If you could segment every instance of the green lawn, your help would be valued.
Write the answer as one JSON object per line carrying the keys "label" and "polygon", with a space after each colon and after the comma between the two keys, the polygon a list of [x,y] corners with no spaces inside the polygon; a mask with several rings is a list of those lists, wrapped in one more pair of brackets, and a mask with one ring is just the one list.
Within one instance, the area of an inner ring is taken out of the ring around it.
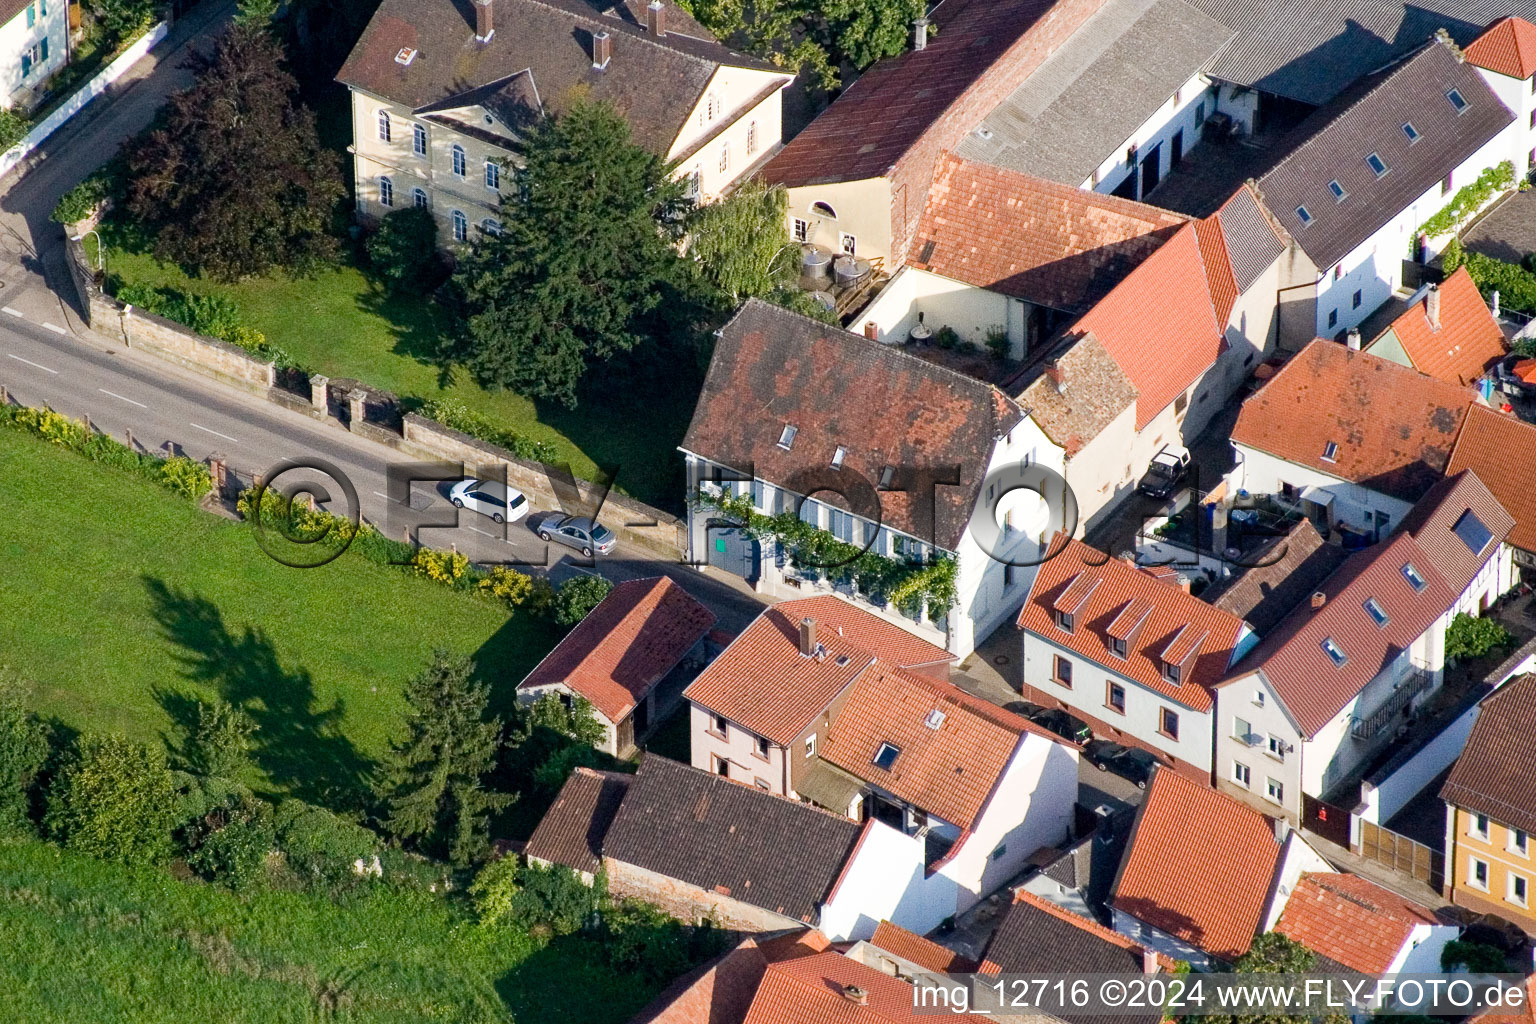
{"label": "green lawn", "polygon": [[308,894],[268,891],[238,897],[220,888],[174,881],[163,870],[126,868],[90,859],[37,841],[0,843],[0,930],[11,953],[0,958],[0,988],[4,988],[8,1022],[90,1021],[97,1024],[209,1021],[273,1024],[327,1020],[362,1022],[444,1021],[456,1024],[514,1020],[519,1024],[620,1024],[656,994],[657,984],[614,968],[598,943],[574,936],[535,950],[507,934],[483,931],[443,897],[379,886],[339,903]]}
{"label": "green lawn", "polygon": [[122,732],[145,741],[178,740],[176,725],[192,713],[191,696],[217,694],[248,707],[258,721],[255,788],[336,805],[356,790],[403,720],[402,684],[426,664],[435,645],[473,654],[500,710],[513,704],[515,684],[557,639],[552,628],[532,617],[510,616],[502,605],[348,555],[312,571],[285,567],[262,554],[247,527],[205,513],[147,481],[79,458],[28,435],[0,430],[0,609],[0,659],[39,686],[33,700],[40,711],[73,729]]}
{"label": "green lawn", "polygon": [[[455,399],[531,439],[551,442],[578,478],[595,479],[598,465],[606,471],[618,470],[616,489],[660,508],[679,511],[683,498],[682,461],[676,450],[692,414],[696,394],[640,395],[625,404],[589,401],[573,410],[479,387],[460,369],[445,370],[435,359],[443,320],[433,305],[417,297],[389,297],[353,266],[340,266],[303,279],[259,278],[228,286],[190,278],[177,267],[161,263],[149,255],[109,244],[106,263],[109,273],[127,283],[202,293],[222,292],[236,300],[248,322],[305,367],[331,377],[350,377],[393,392],[408,400]],[[95,257],[93,236],[87,249]]]}

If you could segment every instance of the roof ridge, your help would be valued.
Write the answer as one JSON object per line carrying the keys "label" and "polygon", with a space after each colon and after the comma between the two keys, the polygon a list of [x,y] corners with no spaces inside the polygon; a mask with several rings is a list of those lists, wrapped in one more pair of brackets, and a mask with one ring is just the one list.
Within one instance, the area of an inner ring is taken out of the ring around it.
{"label": "roof ridge", "polygon": [[632,25],[620,18],[607,16],[606,11],[597,11],[584,4],[580,10],[565,5],[554,0],[519,0],[525,3],[534,4],[579,20],[598,25],[605,32],[610,24],[622,26],[625,35],[696,62],[718,66],[725,62],[691,52],[686,48],[670,45],[665,42],[671,35],[703,45],[720,49],[723,53],[733,56],[747,56],[731,49],[719,40],[706,40],[680,33],[663,34],[660,38],[651,36],[645,26]]}

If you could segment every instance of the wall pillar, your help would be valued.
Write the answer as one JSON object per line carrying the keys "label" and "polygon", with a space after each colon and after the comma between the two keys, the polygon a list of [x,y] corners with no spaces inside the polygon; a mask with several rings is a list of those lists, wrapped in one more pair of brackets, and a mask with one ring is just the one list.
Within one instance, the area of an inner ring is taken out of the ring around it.
{"label": "wall pillar", "polygon": [[364,422],[365,416],[365,403],[368,393],[361,389],[355,389],[348,392],[348,396],[350,411],[350,420],[349,429],[356,431],[358,426]]}
{"label": "wall pillar", "polygon": [[312,411],[317,418],[324,419],[329,416],[329,395],[328,390],[329,378],[319,374],[312,374],[310,378]]}

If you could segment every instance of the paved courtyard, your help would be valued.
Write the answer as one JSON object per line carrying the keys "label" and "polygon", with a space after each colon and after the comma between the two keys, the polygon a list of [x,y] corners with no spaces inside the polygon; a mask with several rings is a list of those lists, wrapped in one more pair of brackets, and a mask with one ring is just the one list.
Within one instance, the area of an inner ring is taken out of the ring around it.
{"label": "paved courtyard", "polygon": [[1463,236],[1465,246],[1468,250],[1511,263],[1519,263],[1525,255],[1536,252],[1536,190],[1515,193],[1486,213]]}

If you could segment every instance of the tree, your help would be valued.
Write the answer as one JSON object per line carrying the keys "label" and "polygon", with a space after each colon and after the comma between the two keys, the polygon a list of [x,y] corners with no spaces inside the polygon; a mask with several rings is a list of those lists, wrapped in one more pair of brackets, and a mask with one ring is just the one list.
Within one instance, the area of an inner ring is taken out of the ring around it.
{"label": "tree", "polygon": [[19,678],[6,670],[0,670],[0,835],[22,835],[36,832],[31,817],[33,788],[50,755],[50,734],[47,726],[25,707],[24,695],[28,688]]}
{"label": "tree", "polygon": [[[1317,953],[1278,932],[1267,932],[1256,937],[1248,952],[1232,964],[1231,973],[1239,975],[1298,975],[1313,972],[1317,961]],[[1201,1024],[1295,1024],[1296,1017],[1272,1011],[1228,1015],[1222,1014],[1200,1018]],[[1349,1024],[1350,1018],[1342,1012],[1316,1015],[1313,1019],[1314,1024]]]}
{"label": "tree", "polygon": [[1441,969],[1448,972],[1464,967],[1471,973],[1500,973],[1508,970],[1508,959],[1502,950],[1494,946],[1478,942],[1458,939],[1447,943],[1441,953]]}
{"label": "tree", "polygon": [[270,25],[280,6],[279,0],[239,0],[234,21],[236,25],[264,28]]}
{"label": "tree", "polygon": [[575,626],[613,590],[612,582],[601,576],[578,575],[568,579],[558,587],[553,602],[553,616],[560,625]]}
{"label": "tree", "polygon": [[210,701],[197,701],[197,720],[186,743],[185,756],[187,770],[200,775],[231,778],[241,775],[250,764],[250,738],[257,730],[257,724],[248,713],[224,700],[216,698]]}
{"label": "tree", "polygon": [[320,145],[312,112],[296,103],[297,83],[282,66],[282,46],[262,27],[236,25],[215,42],[211,55],[196,53],[186,61],[194,74],[194,85],[170,97],[162,126],[135,141],[126,158],[128,178],[123,208],[153,235],[155,256],[227,281],[280,268],[301,273],[334,256],[338,245],[329,232],[333,209],[343,193],[336,157]]}
{"label": "tree", "polygon": [[782,186],[750,181],[721,201],[699,207],[689,223],[688,247],[705,279],[734,306],[751,297],[766,297],[793,284],[797,271],[798,247],[786,237],[787,193]]}
{"label": "tree", "polygon": [[818,0],[815,6],[826,22],[831,52],[834,59],[845,59],[855,67],[862,70],[882,58],[902,54],[909,46],[912,38],[914,21],[927,13],[926,0]]}
{"label": "tree", "polygon": [[158,863],[168,859],[172,852],[171,832],[177,817],[177,790],[163,751],[117,736],[86,738],[75,760],[66,767],[50,789],[47,816],[51,831],[70,847],[101,858],[128,863]]}
{"label": "tree", "polygon": [[431,212],[423,207],[412,206],[390,213],[384,217],[378,230],[366,241],[366,250],[373,269],[382,278],[387,289],[396,294],[423,293],[441,282],[434,279],[439,263],[437,257],[437,223]]}
{"label": "tree", "polygon": [[393,745],[379,796],[385,807],[385,828],[394,835],[436,852],[445,850],[454,864],[462,867],[481,857],[489,847],[489,814],[511,803],[511,796],[487,790],[484,780],[495,769],[502,728],[500,720],[486,717],[489,687],[472,682],[473,661],[438,649],[429,667],[408,684],[405,695],[410,711],[405,739]]}
{"label": "tree", "polygon": [[149,25],[154,12],[155,0],[92,0],[90,6],[96,16],[97,22],[110,40],[115,41],[123,39]]}
{"label": "tree", "polygon": [[1463,612],[1456,614],[1446,632],[1444,656],[1448,662],[1480,657],[1492,650],[1509,646],[1514,638],[1504,626],[1492,618],[1474,617]]}
{"label": "tree", "polygon": [[561,118],[541,121],[528,140],[525,163],[502,202],[502,231],[478,235],[461,256],[455,281],[464,306],[465,323],[446,353],[463,361],[481,383],[575,407],[578,387],[589,370],[662,335],[670,326],[658,315],[685,291],[686,265],[674,247],[686,201],[682,184],[668,177],[659,158],[630,142],[628,123],[611,105],[580,98]]}

